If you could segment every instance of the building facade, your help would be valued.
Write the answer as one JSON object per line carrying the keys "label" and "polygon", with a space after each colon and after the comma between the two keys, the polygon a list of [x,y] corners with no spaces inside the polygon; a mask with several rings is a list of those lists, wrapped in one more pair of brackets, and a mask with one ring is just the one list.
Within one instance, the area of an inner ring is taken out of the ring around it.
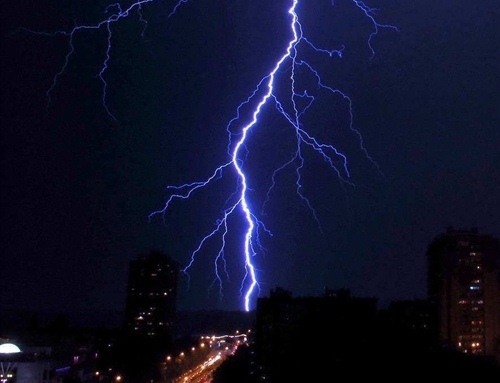
{"label": "building facade", "polygon": [[149,339],[172,338],[176,311],[178,272],[178,264],[169,257],[157,251],[153,251],[147,254],[141,255],[130,262],[129,268],[125,315],[125,328],[131,334],[140,338]]}
{"label": "building facade", "polygon": [[12,343],[6,343],[0,344],[0,383],[57,383],[72,382],[91,383],[95,382],[97,355],[82,344],[73,340],[69,337],[65,337],[53,342],[55,346],[36,346],[23,344],[19,347]]}
{"label": "building facade", "polygon": [[456,230],[450,227],[446,232],[438,236],[429,244],[427,252],[428,262],[428,295],[430,302],[435,306],[437,317],[438,337],[442,345],[467,353],[489,356],[493,357],[500,361],[500,241],[492,236],[482,234],[475,228],[464,230]]}

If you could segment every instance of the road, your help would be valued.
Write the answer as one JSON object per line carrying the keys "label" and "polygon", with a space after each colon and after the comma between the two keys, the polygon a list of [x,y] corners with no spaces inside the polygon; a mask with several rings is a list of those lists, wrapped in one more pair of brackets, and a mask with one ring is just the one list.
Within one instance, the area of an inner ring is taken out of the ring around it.
{"label": "road", "polygon": [[[245,334],[240,334],[236,335],[228,335],[205,337],[202,340],[199,347],[210,347],[210,351],[203,360],[198,363],[193,367],[183,373],[172,380],[171,383],[210,383],[214,372],[224,361],[229,356],[234,354],[239,346],[247,343],[247,338]],[[188,356],[181,353],[180,357],[187,358]],[[193,352],[195,352],[195,348],[192,348]]]}

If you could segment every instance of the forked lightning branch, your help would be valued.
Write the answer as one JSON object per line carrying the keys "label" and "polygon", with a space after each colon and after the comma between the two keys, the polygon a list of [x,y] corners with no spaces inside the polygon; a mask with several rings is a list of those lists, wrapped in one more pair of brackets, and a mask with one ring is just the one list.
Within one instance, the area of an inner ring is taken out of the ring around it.
{"label": "forked lightning branch", "polygon": [[[344,55],[344,46],[334,47],[319,47],[307,34],[302,25],[299,11],[299,0],[290,0],[289,4],[283,11],[287,16],[288,40],[276,57],[274,63],[255,86],[254,91],[243,100],[226,126],[211,128],[224,129],[228,132],[227,153],[221,153],[222,160],[203,180],[187,180],[186,184],[167,186],[168,198],[163,206],[150,214],[150,218],[159,215],[166,216],[173,203],[188,203],[188,199],[195,194],[203,192],[205,187],[223,177],[236,176],[235,193],[227,196],[227,204],[216,218],[213,229],[200,239],[190,255],[189,260],[182,270],[187,275],[200,254],[205,250],[208,241],[218,241],[218,251],[214,259],[214,281],[218,284],[221,295],[226,272],[225,251],[226,241],[232,234],[230,217],[235,216],[241,217],[240,227],[244,226],[243,236],[239,230],[240,251],[238,255],[241,259],[242,275],[240,294],[245,311],[249,311],[259,288],[259,277],[255,263],[261,250],[259,234],[271,234],[251,206],[249,195],[251,189],[250,180],[256,182],[245,165],[250,131],[261,123],[263,107],[272,105],[294,134],[295,148],[290,157],[275,169],[270,183],[273,189],[278,173],[292,169],[295,179],[292,187],[317,221],[318,219],[314,207],[303,192],[302,183],[306,154],[313,153],[324,160],[341,182],[351,183],[347,156],[332,143],[317,139],[303,122],[306,115],[319,96],[318,90],[331,94],[346,105],[350,131],[358,140],[360,148],[369,160],[374,162],[364,147],[361,135],[354,125],[352,102],[347,94],[322,80],[322,74],[304,56],[303,52],[307,50],[331,60],[341,60]],[[70,30],[50,32],[29,31],[36,34],[51,36],[62,35],[68,38],[68,50],[47,94],[49,106],[51,96],[77,49],[75,36],[90,30],[100,30],[105,32],[107,37],[104,58],[97,75],[102,85],[102,104],[111,119],[119,120],[108,107],[108,83],[105,77],[110,69],[109,62],[113,51],[114,25],[126,18],[135,18],[147,28],[147,22],[142,13],[145,6],[164,6],[164,2],[153,0],[141,0],[126,6],[116,3],[108,5],[104,12],[104,18],[92,24],[76,26]],[[379,23],[375,17],[375,10],[360,0],[344,0],[352,3],[371,26],[366,42],[373,56],[372,41],[382,28],[397,30],[394,26]],[[172,6],[169,17],[175,17],[178,12],[186,11],[188,0],[181,0]],[[245,123],[239,114],[243,107],[252,109],[250,121]],[[305,73],[312,80],[305,87],[303,82],[297,79]],[[337,9],[333,0],[330,5],[332,13]],[[283,89],[289,89],[288,94],[283,94]]]}

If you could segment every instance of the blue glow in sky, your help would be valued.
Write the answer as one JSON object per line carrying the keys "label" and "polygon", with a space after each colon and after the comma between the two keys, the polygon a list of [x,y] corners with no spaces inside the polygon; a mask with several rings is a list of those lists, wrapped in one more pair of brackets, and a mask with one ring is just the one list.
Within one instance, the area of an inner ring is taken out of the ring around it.
{"label": "blue glow in sky", "polygon": [[[2,59],[2,120],[6,122],[2,135],[2,230],[6,245],[2,305],[16,305],[15,295],[26,297],[26,306],[56,307],[63,300],[75,306],[121,307],[128,260],[152,247],[168,253],[189,269],[180,291],[180,308],[241,308],[277,285],[298,295],[321,294],[323,288],[349,287],[357,295],[379,296],[383,302],[399,297],[425,296],[425,249],[430,240],[448,226],[475,227],[489,234],[499,233],[498,194],[498,80],[496,30],[489,3],[452,5],[445,1],[403,2],[309,1],[291,9],[291,1],[223,2],[197,1],[181,2],[173,15],[174,3],[148,1],[109,6],[107,2],[38,2],[29,9],[15,1],[3,6],[2,44],[6,53]],[[170,198],[192,190],[190,201]]]}

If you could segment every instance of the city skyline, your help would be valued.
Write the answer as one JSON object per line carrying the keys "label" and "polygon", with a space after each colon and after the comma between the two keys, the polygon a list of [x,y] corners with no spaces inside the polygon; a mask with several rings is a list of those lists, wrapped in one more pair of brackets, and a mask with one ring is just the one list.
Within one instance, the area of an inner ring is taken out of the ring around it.
{"label": "city skyline", "polygon": [[[287,1],[211,5],[209,1],[191,1],[174,17],[168,18],[171,7],[154,1],[141,9],[148,28],[136,17],[116,27],[108,72],[107,103],[117,120],[111,119],[102,104],[102,87],[97,77],[105,40],[98,34],[77,37],[75,55],[51,94],[48,111],[46,94],[66,55],[69,44],[62,36],[47,37],[24,32],[18,28],[48,31],[71,28],[75,22],[90,23],[101,17],[107,3],[64,5],[42,1],[31,8],[12,2],[2,5],[2,43],[7,53],[2,59],[2,225],[2,265],[1,306],[44,308],[124,308],[128,261],[150,250],[159,250],[186,266],[202,235],[212,227],[225,197],[214,189],[190,203],[175,205],[163,219],[147,220],[150,214],[165,205],[165,187],[205,177],[218,164],[227,144],[226,126],[238,105],[272,64],[287,37],[285,21]],[[296,193],[293,174],[281,174],[267,206],[258,205],[264,223],[274,236],[261,236],[264,251],[256,255],[261,297],[278,285],[298,295],[320,295],[324,288],[349,288],[356,296],[377,296],[383,305],[396,299],[426,298],[426,248],[433,238],[452,226],[458,229],[478,228],[481,233],[499,237],[500,145],[498,102],[497,6],[490,2],[451,4],[443,0],[409,5],[397,0],[370,4],[378,8],[377,21],[397,26],[398,31],[381,31],[372,42],[375,53],[373,57],[366,43],[366,30],[343,19],[341,7],[312,1],[310,14],[304,11],[304,25],[312,25],[322,9],[336,22],[312,34],[333,48],[345,38],[349,41],[340,59],[331,64],[317,63],[328,73],[326,77],[351,97],[355,126],[361,132],[364,146],[379,168],[358,151],[349,157],[355,187],[343,185],[320,158],[306,158],[310,171],[304,178],[304,190],[317,214],[318,221]],[[184,275],[179,285],[179,309],[242,309],[239,274],[225,279],[221,298],[212,265],[219,248],[209,245],[201,254],[188,279]],[[347,149],[354,145],[342,129],[341,113],[323,101],[315,110],[313,121],[318,132]],[[272,136],[264,136],[263,128],[254,132],[262,146],[248,146],[262,161],[259,171],[267,172],[282,149],[275,145],[283,128],[272,118],[266,125],[274,128]],[[230,241],[226,254],[230,271],[239,251],[237,242]],[[271,179],[261,191],[254,182],[255,192],[265,195]]]}

